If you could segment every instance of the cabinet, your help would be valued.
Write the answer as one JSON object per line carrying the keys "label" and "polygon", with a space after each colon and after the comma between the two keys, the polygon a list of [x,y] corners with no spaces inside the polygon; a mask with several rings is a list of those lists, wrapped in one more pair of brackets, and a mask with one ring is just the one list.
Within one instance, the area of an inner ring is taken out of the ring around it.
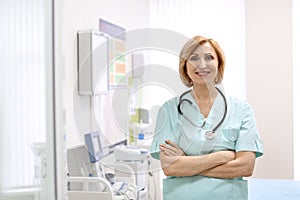
{"label": "cabinet", "polygon": [[78,58],[77,62],[78,72],[78,89],[79,95],[97,95],[105,93],[109,90],[109,47],[108,40],[109,36],[97,30],[86,30],[82,31],[77,31],[77,50]]}

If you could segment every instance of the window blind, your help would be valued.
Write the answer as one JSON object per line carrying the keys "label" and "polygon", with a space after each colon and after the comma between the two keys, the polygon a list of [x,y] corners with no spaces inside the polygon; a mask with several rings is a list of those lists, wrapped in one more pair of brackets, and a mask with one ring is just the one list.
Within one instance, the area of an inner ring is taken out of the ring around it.
{"label": "window blind", "polygon": [[0,39],[1,43],[0,47],[1,65],[0,79],[1,83],[0,89],[1,93],[0,106],[0,129],[1,133],[0,144],[1,166],[0,171],[1,181],[1,190],[15,188],[25,187],[34,185],[34,174],[35,160],[32,148],[33,143],[38,142],[45,142],[46,138],[46,97],[45,48],[44,1],[36,0],[5,0],[1,1],[0,12],[1,35]]}

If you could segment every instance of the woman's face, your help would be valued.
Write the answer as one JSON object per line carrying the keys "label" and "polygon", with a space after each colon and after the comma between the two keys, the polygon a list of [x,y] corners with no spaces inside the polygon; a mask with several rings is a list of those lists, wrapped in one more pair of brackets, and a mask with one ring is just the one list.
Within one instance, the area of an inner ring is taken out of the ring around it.
{"label": "woman's face", "polygon": [[186,64],[187,68],[187,72],[188,76],[192,79],[193,85],[202,84],[200,85],[207,84],[208,86],[215,85],[215,78],[217,77],[218,71],[218,58],[216,53],[214,49],[210,44],[209,41],[198,46],[188,59]]}

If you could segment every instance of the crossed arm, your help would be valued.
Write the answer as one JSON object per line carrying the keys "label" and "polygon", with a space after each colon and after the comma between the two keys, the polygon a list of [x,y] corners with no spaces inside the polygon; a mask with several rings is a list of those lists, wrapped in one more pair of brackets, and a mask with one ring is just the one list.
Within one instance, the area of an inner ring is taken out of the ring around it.
{"label": "crossed arm", "polygon": [[160,145],[160,159],[163,170],[166,176],[190,176],[199,175],[218,178],[229,178],[244,177],[251,176],[254,168],[255,162],[255,153],[248,151],[239,152],[229,151],[221,151],[205,155],[199,156],[186,156],[180,147],[176,144],[171,141],[167,140],[167,145],[163,144]]}

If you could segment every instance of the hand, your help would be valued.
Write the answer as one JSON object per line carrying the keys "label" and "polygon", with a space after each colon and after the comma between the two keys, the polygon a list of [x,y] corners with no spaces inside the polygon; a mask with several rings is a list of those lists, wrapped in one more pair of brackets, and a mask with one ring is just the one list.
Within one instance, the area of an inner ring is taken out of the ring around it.
{"label": "hand", "polygon": [[185,156],[185,154],[183,150],[175,143],[169,140],[165,140],[166,144],[160,144],[160,148],[163,153],[167,156]]}

